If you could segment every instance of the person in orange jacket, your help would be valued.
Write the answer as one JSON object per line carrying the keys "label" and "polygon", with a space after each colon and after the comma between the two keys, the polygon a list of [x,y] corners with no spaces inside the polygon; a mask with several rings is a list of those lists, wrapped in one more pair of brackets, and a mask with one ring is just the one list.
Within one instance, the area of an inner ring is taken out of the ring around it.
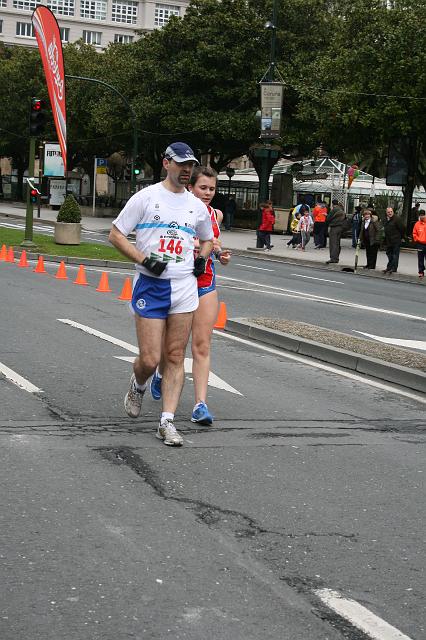
{"label": "person in orange jacket", "polygon": [[424,278],[425,267],[426,249],[426,214],[425,210],[420,209],[419,212],[419,219],[415,224],[413,228],[413,241],[417,244],[418,260],[418,272],[419,278]]}
{"label": "person in orange jacket", "polygon": [[325,203],[319,200],[316,205],[312,211],[312,216],[314,221],[313,230],[315,249],[320,249],[326,247],[326,219],[328,211]]}

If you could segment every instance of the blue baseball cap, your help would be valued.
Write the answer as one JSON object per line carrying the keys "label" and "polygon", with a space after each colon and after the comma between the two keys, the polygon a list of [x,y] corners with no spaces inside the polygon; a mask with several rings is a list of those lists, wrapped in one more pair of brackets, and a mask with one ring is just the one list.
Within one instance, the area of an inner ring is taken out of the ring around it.
{"label": "blue baseball cap", "polygon": [[176,142],[168,146],[164,154],[164,157],[169,160],[173,159],[176,163],[184,163],[190,161],[192,161],[199,165],[199,162],[195,156],[193,151],[186,143],[182,142]]}

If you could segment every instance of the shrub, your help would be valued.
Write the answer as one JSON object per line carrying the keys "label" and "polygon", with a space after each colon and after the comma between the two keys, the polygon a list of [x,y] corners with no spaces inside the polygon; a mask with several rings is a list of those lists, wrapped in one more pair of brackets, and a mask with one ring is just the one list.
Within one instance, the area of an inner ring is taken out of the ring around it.
{"label": "shrub", "polygon": [[57,217],[57,222],[73,223],[77,223],[81,222],[81,212],[80,207],[74,197],[70,193],[65,199],[59,210]]}

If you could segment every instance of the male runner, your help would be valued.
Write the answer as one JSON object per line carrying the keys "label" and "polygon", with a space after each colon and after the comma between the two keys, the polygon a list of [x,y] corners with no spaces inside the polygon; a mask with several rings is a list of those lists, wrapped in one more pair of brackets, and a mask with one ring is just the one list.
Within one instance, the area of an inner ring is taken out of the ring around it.
{"label": "male runner", "polygon": [[[207,259],[213,249],[211,220],[206,206],[185,188],[190,179],[193,167],[198,163],[191,148],[183,142],[177,142],[170,145],[165,152],[163,162],[167,175],[165,181],[149,186],[132,196],[113,224],[109,237],[111,243],[128,258],[135,261],[136,273],[131,304],[135,313],[139,355],[134,362],[134,371],[124,403],[127,414],[135,419],[139,416],[148,378],[153,374],[160,360],[164,333],[163,405],[157,435],[166,445],[179,446],[183,444],[183,439],[174,426],[174,418],[184,381],[184,356],[190,333],[193,313],[198,306],[197,277],[204,272]],[[194,262],[194,236],[200,239],[200,253]],[[136,246],[130,243],[126,236],[136,229]]]}

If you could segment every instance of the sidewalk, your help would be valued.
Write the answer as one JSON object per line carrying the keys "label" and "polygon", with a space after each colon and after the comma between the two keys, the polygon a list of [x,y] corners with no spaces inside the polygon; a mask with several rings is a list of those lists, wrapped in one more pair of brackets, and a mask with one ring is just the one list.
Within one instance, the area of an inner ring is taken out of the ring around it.
{"label": "sidewalk", "polygon": [[[340,271],[344,268],[354,268],[355,252],[351,245],[351,239],[347,238],[343,239],[339,264],[328,265],[324,264],[329,258],[328,249],[315,250],[312,239],[304,253],[286,246],[290,236],[276,234],[271,236],[273,247],[271,251],[256,250],[256,231],[236,229],[231,231],[222,230],[221,237],[223,247],[231,249],[240,255],[245,255],[262,259],[275,260],[319,268],[330,271]],[[362,267],[365,263],[365,251],[361,250],[358,263],[358,274],[363,276],[376,277],[413,282],[425,285],[426,283],[419,281],[417,273],[417,254],[415,250],[409,249],[401,250],[398,273],[391,276],[383,275],[381,271],[387,266],[387,257],[384,251],[379,252],[375,271],[362,270]],[[112,218],[91,216],[82,216],[82,227],[84,231],[102,232],[107,233],[111,227]],[[7,217],[21,219],[25,219],[26,212],[23,203],[0,203],[0,218]],[[47,224],[52,225],[56,220],[57,212],[44,207],[41,210],[41,217],[37,218],[37,210],[34,211],[34,225],[40,224]]]}

